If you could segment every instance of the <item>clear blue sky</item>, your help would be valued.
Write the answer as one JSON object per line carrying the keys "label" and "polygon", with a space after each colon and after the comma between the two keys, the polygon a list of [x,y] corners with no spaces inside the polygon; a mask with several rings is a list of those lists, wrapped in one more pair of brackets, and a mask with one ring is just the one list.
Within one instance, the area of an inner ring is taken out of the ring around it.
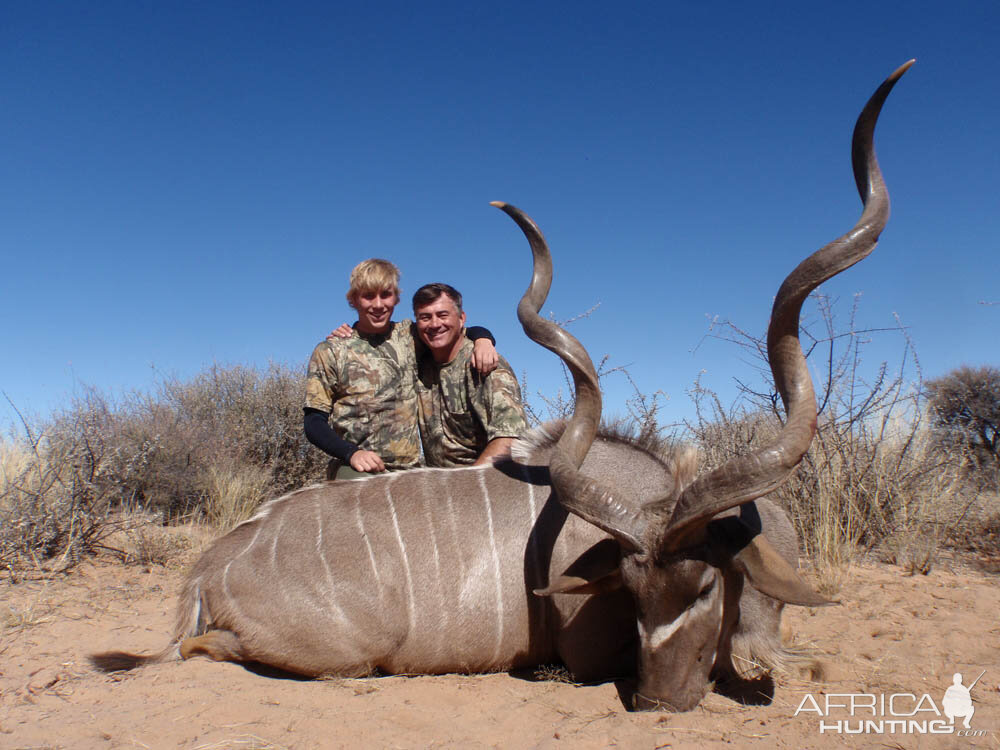
{"label": "clear blue sky", "polygon": [[[514,202],[537,220],[552,246],[557,275],[547,309],[562,320],[601,303],[596,313],[571,328],[594,355],[628,367],[640,389],[668,393],[667,422],[691,414],[686,391],[697,376],[729,398],[733,377],[754,377],[741,350],[704,337],[715,314],[762,332],[779,281],[802,257],[852,227],[861,211],[850,170],[849,142],[854,120],[870,93],[899,63],[918,58],[886,105],[875,138],[894,212],[876,254],[824,287],[847,307],[854,292],[863,292],[860,326],[892,326],[895,311],[907,325],[927,378],[964,363],[997,363],[997,335],[1000,288],[1000,6],[993,2],[555,3],[149,3],[6,3],[0,14],[0,306],[0,389],[27,414],[45,415],[90,384],[113,394],[150,387],[157,372],[186,378],[211,363],[303,363],[324,332],[352,316],[343,296],[351,266],[369,256],[389,257],[402,268],[405,293],[431,281],[449,281],[465,293],[470,322],[489,325],[518,374],[527,371],[531,388],[552,391],[562,383],[556,359],[523,337],[513,311],[529,275],[529,253],[519,230],[488,201]],[[630,388],[621,376],[607,381],[606,413],[621,412]],[[875,337],[867,358],[897,360],[899,337]],[[0,426],[14,418],[4,402]]]}

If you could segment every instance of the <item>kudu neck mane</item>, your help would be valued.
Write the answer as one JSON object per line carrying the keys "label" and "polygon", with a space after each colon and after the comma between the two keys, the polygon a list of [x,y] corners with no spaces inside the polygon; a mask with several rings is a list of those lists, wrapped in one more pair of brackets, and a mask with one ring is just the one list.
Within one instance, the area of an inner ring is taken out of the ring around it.
{"label": "kudu neck mane", "polygon": [[[697,449],[692,446],[671,444],[653,437],[637,435],[616,424],[602,424],[598,431],[596,440],[615,444],[642,453],[660,466],[665,473],[671,475],[673,483],[684,487],[691,483],[696,475],[699,456]],[[516,441],[511,451],[511,457],[515,462],[526,465],[547,465],[552,450],[566,429],[567,421],[561,419],[544,423],[532,429]]]}

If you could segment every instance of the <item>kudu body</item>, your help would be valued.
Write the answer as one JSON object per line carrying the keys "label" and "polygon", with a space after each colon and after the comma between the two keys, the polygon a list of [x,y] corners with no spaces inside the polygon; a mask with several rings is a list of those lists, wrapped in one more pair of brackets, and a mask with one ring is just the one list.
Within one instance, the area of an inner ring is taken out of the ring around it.
{"label": "kudu body", "polygon": [[581,680],[637,675],[636,708],[693,709],[717,678],[735,677],[734,652],[771,664],[782,659],[778,626],[783,603],[827,604],[795,575],[799,542],[785,513],[760,497],[783,482],[805,454],[815,430],[815,401],[798,338],[798,316],[803,300],[819,284],[869,254],[888,217],[888,200],[872,147],[874,125],[884,99],[909,62],[881,86],[860,115],[853,142],[853,169],[866,208],[856,229],[809,257],[786,279],[776,299],[769,329],[769,358],[789,417],[775,443],[695,479],[691,460],[667,461],[623,440],[597,437],[601,397],[590,358],[573,337],[538,315],[552,277],[548,250],[537,226],[515,208],[497,203],[523,230],[534,252],[534,277],[517,311],[529,336],[561,356],[574,375],[577,408],[568,424],[548,424],[517,446],[513,459],[482,467],[419,470],[310,487],[269,502],[254,517],[214,543],[196,563],[183,588],[172,645],[153,657],[111,652],[91,657],[101,670],[125,669],[182,655],[260,663],[310,676],[491,671],[561,661]]}
{"label": "kudu body", "polygon": [[[452,469],[423,469],[308,487],[267,503],[254,518],[213,543],[189,573],[180,599],[173,645],[152,660],[201,653],[218,658],[258,662],[305,675],[336,674],[478,672],[565,661],[575,673],[588,678],[622,676],[634,670],[634,608],[624,591],[589,603],[582,597],[540,597],[532,594],[570,566],[585,551],[608,537],[603,531],[566,512],[551,495],[544,448],[535,450],[530,466],[509,461],[493,466]],[[648,453],[616,440],[597,439],[584,467],[609,482],[627,465],[629,490],[651,501],[673,481],[668,466]],[[122,661],[98,661],[105,669],[135,666],[125,654]]]}

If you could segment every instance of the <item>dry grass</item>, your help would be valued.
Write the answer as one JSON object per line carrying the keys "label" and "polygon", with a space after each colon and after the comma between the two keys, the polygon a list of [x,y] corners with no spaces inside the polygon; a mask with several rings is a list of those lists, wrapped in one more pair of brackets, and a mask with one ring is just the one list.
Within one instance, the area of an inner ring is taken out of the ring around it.
{"label": "dry grass", "polygon": [[917,572],[927,573],[933,565],[944,532],[961,521],[964,504],[961,479],[963,466],[961,458],[941,453],[926,430],[911,430],[895,437],[881,431],[876,433],[861,425],[850,431],[837,429],[837,425],[822,425],[799,472],[777,494],[791,512],[801,534],[804,552],[816,561],[834,568],[849,565],[857,555],[878,548],[887,559]]}
{"label": "dry grass", "polygon": [[983,571],[991,573],[1000,573],[1000,494],[993,492],[985,492],[978,495],[975,503],[969,505],[959,523],[948,529],[945,538],[946,543],[955,550],[970,557]]}
{"label": "dry grass", "polygon": [[[799,533],[803,553],[813,561],[823,593],[836,594],[846,570],[858,559],[874,551],[912,573],[927,573],[933,568],[942,546],[969,521],[968,509],[980,501],[969,480],[969,458],[957,450],[949,450],[927,418],[927,400],[921,384],[920,368],[902,323],[886,329],[866,330],[856,324],[857,297],[845,324],[838,321],[833,300],[816,293],[803,319],[818,315],[799,334],[812,371],[825,373],[824,381],[814,382],[819,412],[816,435],[807,454],[786,483],[769,496],[787,508]],[[740,380],[741,397],[732,408],[724,409],[716,394],[696,383],[691,392],[698,418],[687,425],[705,456],[709,468],[773,443],[785,417],[767,362],[765,339],[724,320],[711,335],[736,345],[758,362],[762,387],[756,390]],[[874,368],[864,365],[864,351],[873,334],[899,338],[902,355],[892,368],[885,362]]]}
{"label": "dry grass", "polygon": [[28,453],[21,445],[9,442],[0,436],[0,483],[5,486],[22,474],[28,465],[30,457]]}
{"label": "dry grass", "polygon": [[0,477],[0,567],[8,570],[47,567],[62,570],[76,563],[81,556],[98,545],[115,527],[107,497],[96,489],[94,478],[82,464],[80,458],[87,448],[78,438],[56,443],[41,436],[20,446],[4,444],[3,473]]}
{"label": "dry grass", "polygon": [[212,525],[221,532],[225,532],[252,516],[260,504],[269,497],[271,489],[271,477],[265,470],[254,466],[245,465],[241,466],[210,466],[206,473],[207,496],[205,506],[206,515]]}
{"label": "dry grass", "polygon": [[[803,554],[812,560],[817,576],[817,588],[827,596],[836,594],[853,562],[875,550],[884,561],[898,564],[909,572],[925,574],[931,570],[950,532],[966,523],[970,499],[963,478],[965,467],[962,457],[941,452],[931,433],[914,424],[905,424],[894,434],[885,424],[822,422],[804,460],[786,483],[769,497],[787,508],[797,529]],[[701,441],[714,464],[773,441],[780,426],[774,415],[758,412],[714,423],[701,430]]]}
{"label": "dry grass", "polygon": [[551,664],[549,665],[541,665],[533,671],[532,678],[537,681],[557,682],[567,684],[577,684],[569,670],[564,666],[560,664]]}
{"label": "dry grass", "polygon": [[11,631],[26,629],[48,622],[52,619],[54,609],[47,597],[47,583],[26,603],[18,604],[6,604],[0,607],[0,624],[4,633]]}
{"label": "dry grass", "polygon": [[183,559],[192,547],[192,540],[185,535],[174,533],[176,530],[154,525],[143,524],[124,532],[126,542],[122,548],[122,558],[126,563],[141,565],[168,565]]}
{"label": "dry grass", "polygon": [[[90,388],[65,409],[35,424],[23,419],[23,434],[18,441],[0,442],[0,569],[11,571],[40,566],[66,568],[93,551],[110,546],[128,562],[163,563],[180,552],[171,541],[150,530],[142,517],[152,513],[160,521],[205,516],[222,531],[247,518],[263,499],[322,478],[326,458],[306,442],[302,430],[302,373],[274,364],[264,372],[249,368],[212,366],[188,382],[164,379],[153,394],[135,393],[115,401]],[[113,547],[107,538],[127,529],[129,540]]]}
{"label": "dry grass", "polygon": [[50,615],[41,611],[34,605],[23,607],[5,605],[0,612],[0,622],[4,631],[28,628],[47,622],[51,619]]}
{"label": "dry grass", "polygon": [[287,746],[277,743],[252,735],[242,735],[215,742],[196,746],[193,750],[287,750]]}

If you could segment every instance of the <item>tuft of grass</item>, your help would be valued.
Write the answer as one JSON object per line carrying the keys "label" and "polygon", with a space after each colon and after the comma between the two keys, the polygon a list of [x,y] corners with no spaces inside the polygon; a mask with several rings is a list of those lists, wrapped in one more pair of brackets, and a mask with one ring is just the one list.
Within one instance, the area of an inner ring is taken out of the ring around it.
{"label": "tuft of grass", "polygon": [[879,549],[879,558],[884,562],[900,566],[909,575],[921,574],[928,575],[934,566],[940,551],[940,544],[936,530],[932,528],[909,528],[886,538]]}
{"label": "tuft of grass", "polygon": [[271,486],[270,476],[265,470],[254,466],[210,466],[206,473],[206,491],[205,512],[211,524],[220,531],[225,532],[252,516],[260,504],[269,497]]}
{"label": "tuft of grass", "polygon": [[959,552],[971,556],[978,567],[989,573],[1000,573],[1000,496],[995,493],[985,493],[976,498],[977,502],[969,505],[968,512],[963,515],[962,523],[953,525],[946,530],[946,542]]}
{"label": "tuft of grass", "polygon": [[282,745],[263,738],[248,734],[231,738],[208,744],[199,745],[193,750],[287,750],[287,746]]}
{"label": "tuft of grass", "polygon": [[191,540],[186,536],[174,532],[174,530],[157,525],[144,524],[125,531],[126,542],[122,551],[122,558],[127,564],[148,565],[167,565],[183,557],[192,546]]}
{"label": "tuft of grass", "polygon": [[578,684],[569,670],[564,665],[556,664],[550,664],[548,665],[541,665],[536,668],[532,675],[533,679],[537,681],[542,681],[557,682],[567,684]]}
{"label": "tuft of grass", "polygon": [[7,604],[0,608],[0,623],[4,632],[11,630],[18,630],[33,627],[51,620],[51,607],[43,607],[38,597],[31,602],[20,606]]}
{"label": "tuft of grass", "polygon": [[815,565],[815,588],[817,592],[828,598],[833,598],[840,592],[850,575],[850,562],[846,561],[839,564],[822,561]]}

